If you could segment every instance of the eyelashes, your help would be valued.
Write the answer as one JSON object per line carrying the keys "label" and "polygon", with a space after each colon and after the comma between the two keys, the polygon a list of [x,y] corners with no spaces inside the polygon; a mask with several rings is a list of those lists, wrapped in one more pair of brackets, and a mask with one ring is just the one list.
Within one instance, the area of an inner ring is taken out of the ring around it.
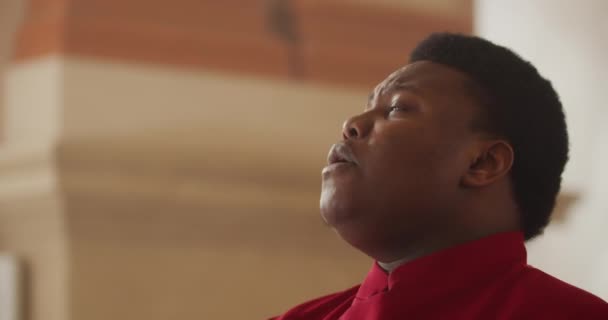
{"label": "eyelashes", "polygon": [[410,111],[414,108],[413,107],[405,105],[397,105],[395,106],[390,106],[388,109],[389,114],[391,114],[397,112],[405,112]]}

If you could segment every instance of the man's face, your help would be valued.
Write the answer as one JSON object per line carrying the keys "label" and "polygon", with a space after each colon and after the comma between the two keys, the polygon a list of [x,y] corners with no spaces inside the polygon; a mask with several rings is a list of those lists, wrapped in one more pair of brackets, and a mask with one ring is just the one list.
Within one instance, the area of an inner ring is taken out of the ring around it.
{"label": "man's face", "polygon": [[322,173],[321,213],[324,220],[352,245],[367,253],[389,243],[396,245],[433,236],[454,219],[462,198],[461,178],[471,164],[469,148],[477,137],[470,128],[477,111],[474,100],[467,85],[467,76],[449,67],[425,61],[420,61],[409,65],[393,73],[375,88],[364,111],[348,120],[344,125],[343,138],[329,155],[329,164]]}

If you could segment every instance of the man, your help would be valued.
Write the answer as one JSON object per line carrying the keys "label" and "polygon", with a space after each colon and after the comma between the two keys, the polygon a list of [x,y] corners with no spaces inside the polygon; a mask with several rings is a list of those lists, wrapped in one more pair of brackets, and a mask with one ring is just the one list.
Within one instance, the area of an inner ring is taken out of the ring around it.
{"label": "man", "polygon": [[361,285],[299,305],[274,319],[338,320],[436,319],[608,319],[608,304],[597,297],[563,282],[527,265],[524,242],[540,234],[548,222],[560,187],[561,175],[568,158],[568,138],[562,106],[550,82],[541,77],[533,66],[507,49],[480,38],[446,33],[430,35],[411,54],[409,64],[393,73],[375,88],[364,111],[344,122],[342,140],[331,148],[327,165],[322,172],[321,213],[324,220],[347,242],[377,261]]}

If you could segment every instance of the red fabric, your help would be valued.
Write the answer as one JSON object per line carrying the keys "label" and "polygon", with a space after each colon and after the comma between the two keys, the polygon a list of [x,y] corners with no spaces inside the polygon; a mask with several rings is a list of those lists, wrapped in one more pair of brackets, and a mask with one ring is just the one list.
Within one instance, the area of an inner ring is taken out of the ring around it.
{"label": "red fabric", "polygon": [[389,275],[375,263],[362,284],[348,290],[316,299],[297,306],[273,320],[384,320],[407,319],[563,319],[608,320],[608,303],[595,296],[570,285],[527,265],[523,234],[516,232],[500,234],[441,251],[400,266]]}

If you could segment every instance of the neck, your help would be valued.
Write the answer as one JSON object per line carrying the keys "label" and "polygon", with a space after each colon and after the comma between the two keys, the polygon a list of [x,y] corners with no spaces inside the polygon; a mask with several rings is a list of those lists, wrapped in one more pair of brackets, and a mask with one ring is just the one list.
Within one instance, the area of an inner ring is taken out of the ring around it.
{"label": "neck", "polygon": [[418,250],[408,250],[410,254],[393,255],[397,258],[378,260],[378,264],[381,268],[390,273],[398,267],[409,262],[430,254],[452,247],[480,239],[493,234],[517,230],[517,228],[502,228],[484,232],[467,232],[444,239],[446,241],[437,241],[433,243],[429,243],[425,246],[421,246]]}

